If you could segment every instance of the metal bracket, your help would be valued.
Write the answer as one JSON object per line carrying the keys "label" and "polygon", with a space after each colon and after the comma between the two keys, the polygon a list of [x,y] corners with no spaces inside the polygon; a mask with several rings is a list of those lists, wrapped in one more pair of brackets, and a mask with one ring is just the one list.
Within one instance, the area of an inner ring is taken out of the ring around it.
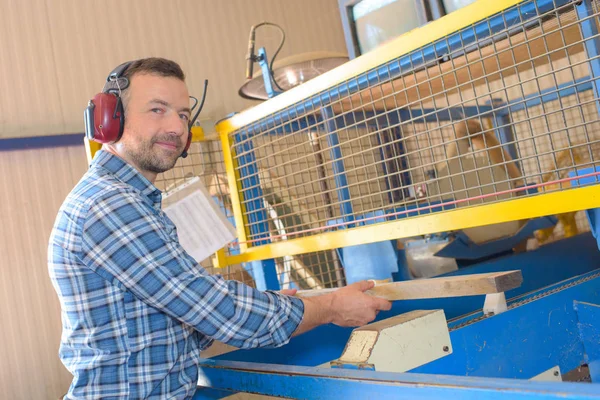
{"label": "metal bracket", "polygon": [[269,64],[265,48],[262,47],[258,49],[258,53],[257,60],[261,69],[262,74],[266,92],[269,98],[272,98],[281,93],[274,89],[272,81],[271,72],[271,68]]}

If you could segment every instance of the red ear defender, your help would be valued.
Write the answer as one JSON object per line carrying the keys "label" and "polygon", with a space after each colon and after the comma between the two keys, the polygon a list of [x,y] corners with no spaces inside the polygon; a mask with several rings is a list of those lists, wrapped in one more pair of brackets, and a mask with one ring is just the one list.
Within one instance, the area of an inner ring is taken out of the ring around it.
{"label": "red ear defender", "polygon": [[100,143],[111,143],[119,140],[123,132],[124,124],[124,113],[122,103],[120,99],[117,95],[110,93],[99,93],[91,100],[85,112],[86,132],[86,136],[90,139]]}
{"label": "red ear defender", "polygon": [[107,78],[105,85],[101,93],[97,94],[93,99],[89,101],[88,105],[84,112],[85,131],[87,139],[102,143],[111,143],[119,140],[123,134],[124,124],[124,110],[120,97],[121,91],[126,89],[129,85],[129,80],[122,76],[127,69],[134,61],[122,63],[112,71]]}

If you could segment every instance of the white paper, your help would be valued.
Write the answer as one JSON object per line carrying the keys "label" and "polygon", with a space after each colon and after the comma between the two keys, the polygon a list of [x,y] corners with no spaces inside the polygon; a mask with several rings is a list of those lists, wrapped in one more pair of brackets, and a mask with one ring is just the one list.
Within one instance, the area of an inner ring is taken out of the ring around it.
{"label": "white paper", "polygon": [[165,197],[163,204],[168,204],[163,210],[176,226],[180,244],[196,261],[201,262],[236,238],[235,229],[210,196],[197,177],[173,191],[170,195]]}

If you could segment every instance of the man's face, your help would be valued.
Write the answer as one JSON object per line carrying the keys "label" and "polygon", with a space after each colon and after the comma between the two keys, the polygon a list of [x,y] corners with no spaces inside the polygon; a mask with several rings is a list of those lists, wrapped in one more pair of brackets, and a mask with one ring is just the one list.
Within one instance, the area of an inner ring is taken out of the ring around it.
{"label": "man's face", "polygon": [[188,123],[190,115],[188,90],[184,82],[174,77],[165,77],[149,74],[136,74],[131,78],[127,96],[125,125],[122,138],[112,146],[116,153],[134,166],[153,183],[157,173],[164,172],[172,168],[181,154],[186,144],[188,131]]}

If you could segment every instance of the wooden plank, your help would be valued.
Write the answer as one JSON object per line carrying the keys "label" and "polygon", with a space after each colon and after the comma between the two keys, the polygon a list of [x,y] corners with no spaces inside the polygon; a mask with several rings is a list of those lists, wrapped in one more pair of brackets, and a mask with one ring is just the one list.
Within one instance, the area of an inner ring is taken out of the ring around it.
{"label": "wooden plank", "polygon": [[[520,286],[523,280],[521,270],[513,270],[504,272],[476,274],[415,280],[381,284],[366,292],[370,295],[383,298],[391,301],[416,299],[453,297],[479,295],[493,293],[500,293]],[[339,289],[314,290],[298,291],[296,296],[309,297],[330,293]]]}

